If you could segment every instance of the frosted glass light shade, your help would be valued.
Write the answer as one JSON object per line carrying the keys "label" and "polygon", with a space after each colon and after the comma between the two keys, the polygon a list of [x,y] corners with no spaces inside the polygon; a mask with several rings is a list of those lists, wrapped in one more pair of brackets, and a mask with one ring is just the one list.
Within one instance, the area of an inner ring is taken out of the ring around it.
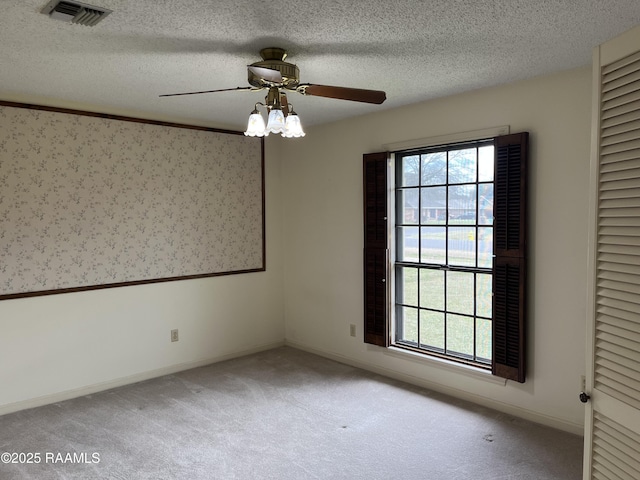
{"label": "frosted glass light shade", "polygon": [[285,132],[285,118],[282,110],[276,109],[275,108],[270,111],[266,128],[265,135],[267,135],[270,133],[281,134]]}
{"label": "frosted glass light shade", "polygon": [[[256,111],[249,116],[247,130],[243,133],[247,136],[256,136],[261,137],[265,135],[265,123],[263,118],[261,114]],[[268,135],[268,131],[266,134]]]}
{"label": "frosted glass light shade", "polygon": [[292,112],[286,117],[285,126],[285,131],[282,136],[289,138],[294,137],[302,137],[306,135],[302,128],[300,120],[297,114]]}

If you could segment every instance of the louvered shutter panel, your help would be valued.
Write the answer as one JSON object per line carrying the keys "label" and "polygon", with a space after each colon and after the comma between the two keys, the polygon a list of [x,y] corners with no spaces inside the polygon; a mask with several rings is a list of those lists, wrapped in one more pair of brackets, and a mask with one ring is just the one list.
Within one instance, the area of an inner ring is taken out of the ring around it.
{"label": "louvered shutter panel", "polygon": [[522,383],[525,381],[525,315],[526,241],[527,237],[526,222],[528,132],[495,137],[495,167],[493,297],[493,337],[492,374]]}
{"label": "louvered shutter panel", "polygon": [[[599,67],[600,84],[598,139],[599,149],[596,175],[598,192],[596,211],[594,308],[593,345],[593,411],[587,411],[587,431],[592,434],[586,455],[590,478],[599,479],[631,480],[640,478],[640,134],[640,51]],[[635,37],[640,38],[640,29]]]}
{"label": "louvered shutter panel", "polygon": [[388,153],[384,152],[363,155],[364,200],[364,342],[387,347],[389,343],[388,314],[389,309],[387,280],[388,268],[387,191],[388,193],[387,174]]}

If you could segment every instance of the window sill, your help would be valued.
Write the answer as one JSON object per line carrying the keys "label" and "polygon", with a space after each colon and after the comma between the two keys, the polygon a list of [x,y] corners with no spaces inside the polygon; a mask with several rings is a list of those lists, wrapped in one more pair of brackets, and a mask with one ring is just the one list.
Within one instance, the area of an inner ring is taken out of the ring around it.
{"label": "window sill", "polygon": [[457,374],[499,385],[505,386],[507,381],[506,379],[492,375],[489,371],[480,368],[430,356],[393,346],[383,349],[384,353],[391,356],[405,360],[409,360],[414,362],[431,366]]}

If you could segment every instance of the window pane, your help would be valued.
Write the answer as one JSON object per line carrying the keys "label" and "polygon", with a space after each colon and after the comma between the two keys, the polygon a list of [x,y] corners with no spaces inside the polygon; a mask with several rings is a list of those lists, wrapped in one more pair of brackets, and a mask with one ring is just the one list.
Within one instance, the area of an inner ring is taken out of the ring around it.
{"label": "window pane", "polygon": [[442,265],[446,263],[446,227],[422,227],[421,254],[421,262]]}
{"label": "window pane", "polygon": [[421,155],[422,163],[422,185],[441,185],[446,183],[447,166],[446,159],[446,152],[438,152],[434,153],[426,154]]}
{"label": "window pane", "polygon": [[398,227],[397,230],[398,256],[397,261],[403,261],[418,262],[418,243],[419,239],[418,237],[419,227]]}
{"label": "window pane", "polygon": [[412,342],[417,344],[418,340],[418,311],[416,308],[406,307],[398,307],[398,318],[400,323],[398,325],[398,340]]}
{"label": "window pane", "polygon": [[[487,141],[444,146],[438,152],[433,148],[397,154],[396,183],[396,259],[408,266],[396,266],[395,273],[395,342],[428,352],[437,352],[456,360],[464,359],[484,368],[491,364],[492,348],[492,288],[494,203],[495,199],[494,180],[494,146]],[[413,262],[421,264],[418,269]]]}
{"label": "window pane", "polygon": [[478,187],[478,201],[479,219],[478,223],[482,225],[493,225],[493,208],[494,194],[493,196],[494,189],[493,184],[480,184]]}
{"label": "window pane", "polygon": [[451,224],[476,224],[476,185],[461,185],[459,186],[453,186],[449,187],[449,203],[448,205]]}
{"label": "window pane", "polygon": [[467,317],[456,315],[447,314],[446,320],[447,343],[446,348],[448,354],[453,352],[473,357],[474,351],[474,319],[471,317]]}
{"label": "window pane", "polygon": [[419,274],[420,282],[420,307],[439,310],[444,310],[444,272],[439,270],[421,269]]}
{"label": "window pane", "polygon": [[447,293],[446,306],[447,311],[464,314],[474,315],[474,273],[468,272],[451,272],[447,272],[446,283],[446,289]]}
{"label": "window pane", "polygon": [[418,306],[418,283],[417,279],[418,275],[418,270],[414,268],[402,267],[398,267],[397,271],[398,273],[396,280],[397,280],[396,286],[397,290],[398,302],[407,305]]}
{"label": "window pane", "polygon": [[446,218],[446,187],[430,187],[421,189],[421,223],[442,224]]}
{"label": "window pane", "polygon": [[482,268],[492,268],[493,252],[493,227],[478,227],[478,266]]}
{"label": "window pane", "polygon": [[444,313],[428,311],[420,311],[420,340],[421,346],[426,346],[440,350],[442,353],[444,350],[444,330],[445,326],[444,321]]}
{"label": "window pane", "polygon": [[419,200],[419,188],[411,189],[407,189],[399,190],[398,193],[397,204],[399,208],[398,217],[398,223],[411,224],[418,224]]}
{"label": "window pane", "polygon": [[477,174],[477,169],[476,148],[468,148],[470,149],[455,150],[449,151],[449,156],[448,177],[449,183],[463,183],[476,182]]}
{"label": "window pane", "polygon": [[489,318],[492,318],[492,275],[488,274],[476,274],[476,315]]}
{"label": "window pane", "polygon": [[493,181],[494,177],[494,148],[493,144],[488,146],[483,146],[478,149],[479,165],[479,181],[483,182],[486,181]]}
{"label": "window pane", "polygon": [[476,266],[476,227],[450,227],[448,239],[448,264],[458,266]]}
{"label": "window pane", "polygon": [[412,156],[407,156],[402,158],[402,186],[417,186],[419,183],[419,174],[420,158],[417,154]]}
{"label": "window pane", "polygon": [[492,332],[491,321],[484,319],[476,319],[476,355],[479,359],[483,359],[487,361],[490,361],[492,357]]}

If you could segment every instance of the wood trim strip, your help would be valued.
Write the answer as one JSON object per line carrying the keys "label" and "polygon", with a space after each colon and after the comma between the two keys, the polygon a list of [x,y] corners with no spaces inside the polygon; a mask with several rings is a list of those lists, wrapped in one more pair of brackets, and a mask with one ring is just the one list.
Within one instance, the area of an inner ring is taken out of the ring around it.
{"label": "wood trim strip", "polygon": [[[244,132],[238,131],[193,125],[184,124],[125,116],[88,111],[41,105],[15,102],[6,101],[0,100],[0,106],[12,107],[17,108],[46,111],[58,113],[69,114],[92,117],[123,121],[163,126],[221,133],[236,135],[244,135]],[[260,138],[264,145],[264,137]]]}
{"label": "wood trim strip", "polygon": [[189,280],[246,273],[261,272],[267,269],[263,266],[262,268],[224,272],[172,277],[126,282],[78,287],[60,289],[37,291],[0,295],[0,301],[4,300],[43,296],[62,294],[104,289],[124,287],[166,282],[184,280]]}

